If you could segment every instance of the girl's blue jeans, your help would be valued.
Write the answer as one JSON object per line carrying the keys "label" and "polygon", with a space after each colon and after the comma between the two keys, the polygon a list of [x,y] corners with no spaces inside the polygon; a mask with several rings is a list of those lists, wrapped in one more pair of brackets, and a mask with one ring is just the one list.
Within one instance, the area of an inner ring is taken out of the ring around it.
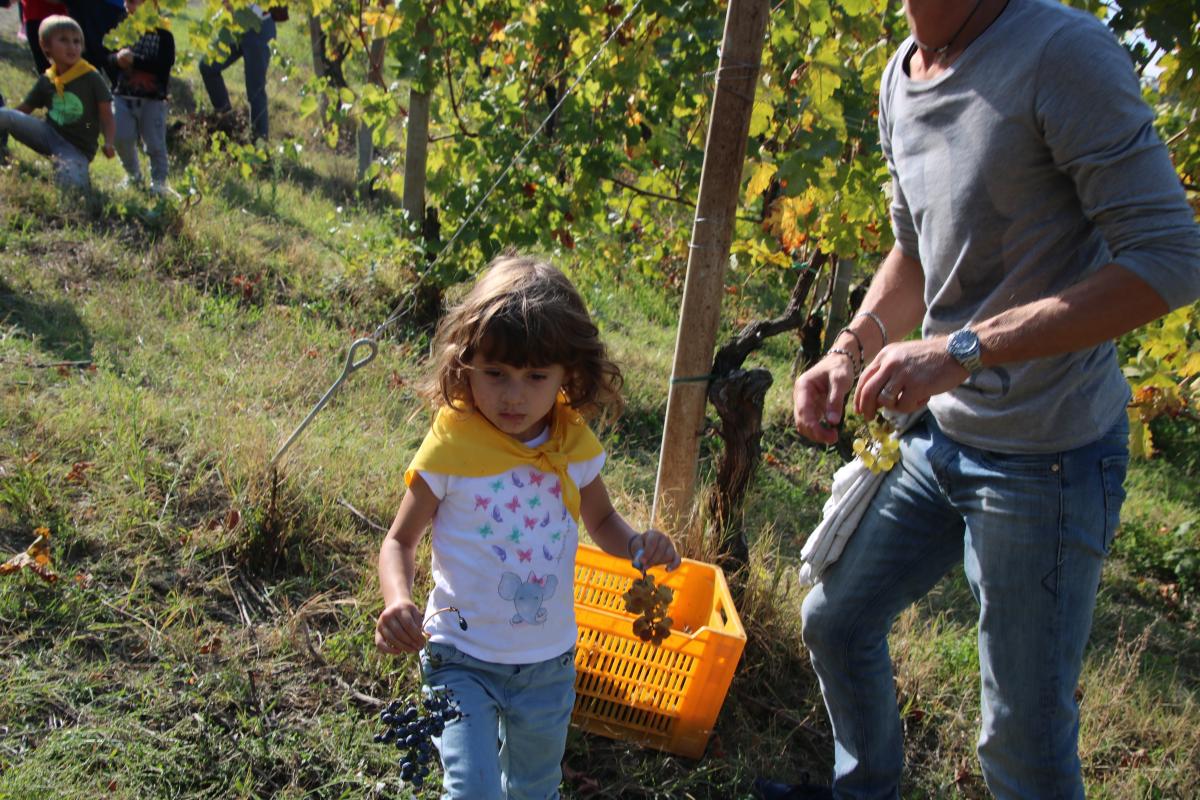
{"label": "girl's blue jeans", "polygon": [[521,665],[488,663],[472,657],[449,645],[430,642],[420,654],[423,678],[429,689],[448,688],[464,716],[448,725],[442,736],[435,739],[441,758],[444,776],[442,798],[450,800],[553,800],[559,797],[561,766],[575,695],[574,649],[547,661]]}
{"label": "girl's blue jeans", "polygon": [[1078,709],[1074,694],[1089,633],[1102,565],[1117,528],[1127,461],[1128,424],[1124,416],[1095,442],[1071,451],[1031,455],[1001,454],[961,445],[945,436],[929,414],[901,440],[901,463],[890,472],[839,559],[824,574],[803,602],[803,636],[820,682],[835,740],[834,793],[843,798],[898,798],[904,748],[887,638],[896,616],[928,591],[960,561],[978,605],[978,647],[981,677],[981,727],[977,749],[988,788],[998,798],[1084,798],[1078,753]]}

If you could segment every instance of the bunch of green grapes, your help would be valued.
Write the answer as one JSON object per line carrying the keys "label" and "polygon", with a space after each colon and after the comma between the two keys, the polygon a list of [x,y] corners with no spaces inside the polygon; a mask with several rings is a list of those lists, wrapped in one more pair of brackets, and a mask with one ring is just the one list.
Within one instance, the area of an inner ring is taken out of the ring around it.
{"label": "bunch of green grapes", "polygon": [[630,588],[623,596],[626,610],[632,614],[640,615],[633,623],[633,632],[644,641],[651,641],[656,647],[669,636],[672,618],[666,615],[673,596],[673,591],[667,586],[656,586],[653,575],[646,574],[641,578],[633,580]]}
{"label": "bunch of green grapes", "polygon": [[893,425],[881,415],[877,415],[875,419],[860,427],[853,442],[853,451],[873,474],[888,471],[899,461],[899,442],[893,435],[895,430]]}

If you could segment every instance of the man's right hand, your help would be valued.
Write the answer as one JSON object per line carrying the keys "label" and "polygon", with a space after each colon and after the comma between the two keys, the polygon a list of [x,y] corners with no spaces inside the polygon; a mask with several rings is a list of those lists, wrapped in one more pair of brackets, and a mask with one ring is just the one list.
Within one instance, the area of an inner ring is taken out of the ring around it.
{"label": "man's right hand", "polygon": [[853,365],[848,357],[839,353],[829,353],[796,379],[793,389],[794,421],[798,432],[810,440],[826,444],[833,444],[838,438],[837,426],[841,423],[844,411],[845,399],[853,384],[854,378]]}

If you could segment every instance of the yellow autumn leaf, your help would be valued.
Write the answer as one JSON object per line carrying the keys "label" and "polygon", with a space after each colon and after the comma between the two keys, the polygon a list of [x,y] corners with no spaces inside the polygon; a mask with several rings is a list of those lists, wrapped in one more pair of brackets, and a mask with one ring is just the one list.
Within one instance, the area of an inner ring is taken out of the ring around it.
{"label": "yellow autumn leaf", "polygon": [[774,176],[778,169],[777,165],[763,162],[757,165],[747,186],[745,199],[748,204],[752,202],[767,189],[770,184],[771,178]]}
{"label": "yellow autumn leaf", "polygon": [[1178,372],[1181,378],[1186,379],[1194,376],[1200,374],[1200,351],[1191,351],[1187,356],[1179,367]]}
{"label": "yellow autumn leaf", "polygon": [[774,120],[774,108],[770,103],[762,102],[756,100],[752,107],[751,119],[749,133],[750,137],[756,137],[761,135],[767,131]]}
{"label": "yellow autumn leaf", "polygon": [[1153,456],[1154,450],[1150,426],[1143,423],[1140,415],[1136,409],[1130,408],[1128,411],[1130,430],[1128,443],[1129,447],[1130,457],[1136,459],[1147,459]]}

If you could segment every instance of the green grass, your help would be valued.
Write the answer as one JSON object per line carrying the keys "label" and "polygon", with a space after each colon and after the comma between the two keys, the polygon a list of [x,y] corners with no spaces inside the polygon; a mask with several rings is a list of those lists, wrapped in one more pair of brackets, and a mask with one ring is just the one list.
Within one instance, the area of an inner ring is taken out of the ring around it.
{"label": "green grass", "polygon": [[[120,165],[99,159],[93,168],[98,205],[67,207],[50,184],[49,166],[18,146],[0,177],[0,556],[19,552],[46,526],[59,582],[48,585],[27,571],[0,577],[0,798],[404,797],[393,756],[371,742],[377,700],[408,694],[416,688],[412,661],[381,657],[372,646],[373,621],[380,604],[374,569],[380,534],[346,508],[348,503],[379,524],[390,520],[402,490],[402,472],[429,418],[411,388],[421,373],[428,332],[417,326],[391,329],[374,363],[356,373],[271,474],[270,457],[340,371],[348,344],[383,320],[411,279],[408,247],[385,200],[354,201],[352,159],[302,135],[293,80],[271,89],[276,164],[243,180],[233,159],[209,153],[201,117],[185,117],[173,147],[172,179],[180,188],[201,167],[199,199],[178,208],[117,190]],[[800,638],[794,568],[840,458],[800,444],[789,426],[791,338],[781,336],[751,358],[776,376],[766,404],[763,462],[737,521],[753,547],[739,608],[750,637],[707,755],[693,761],[573,731],[566,760],[568,797],[743,798],[755,776],[824,778],[832,747],[818,688]],[[1164,457],[1132,467],[1125,527],[1106,572],[1082,684],[1082,747],[1090,797],[1185,797],[1200,780],[1200,734],[1194,729],[1200,661],[1194,601],[1200,487],[1193,438],[1172,427],[1158,436]],[[892,640],[907,746],[906,798],[984,796],[973,749],[979,719],[974,601],[958,572],[899,619]],[[580,285],[626,378],[627,413],[600,432],[612,456],[605,476],[623,512],[639,525],[649,517],[680,293],[681,263],[615,271],[581,239],[580,250],[554,254]],[[8,9],[0,14],[0,90],[18,97],[31,79]],[[779,314],[787,288],[767,285],[727,299],[723,338],[743,320]],[[303,20],[281,27],[281,50],[301,76],[306,52]],[[705,438],[701,477],[710,481],[720,440]],[[281,138],[287,132],[304,146],[298,157]],[[182,77],[200,87],[192,64]]]}

